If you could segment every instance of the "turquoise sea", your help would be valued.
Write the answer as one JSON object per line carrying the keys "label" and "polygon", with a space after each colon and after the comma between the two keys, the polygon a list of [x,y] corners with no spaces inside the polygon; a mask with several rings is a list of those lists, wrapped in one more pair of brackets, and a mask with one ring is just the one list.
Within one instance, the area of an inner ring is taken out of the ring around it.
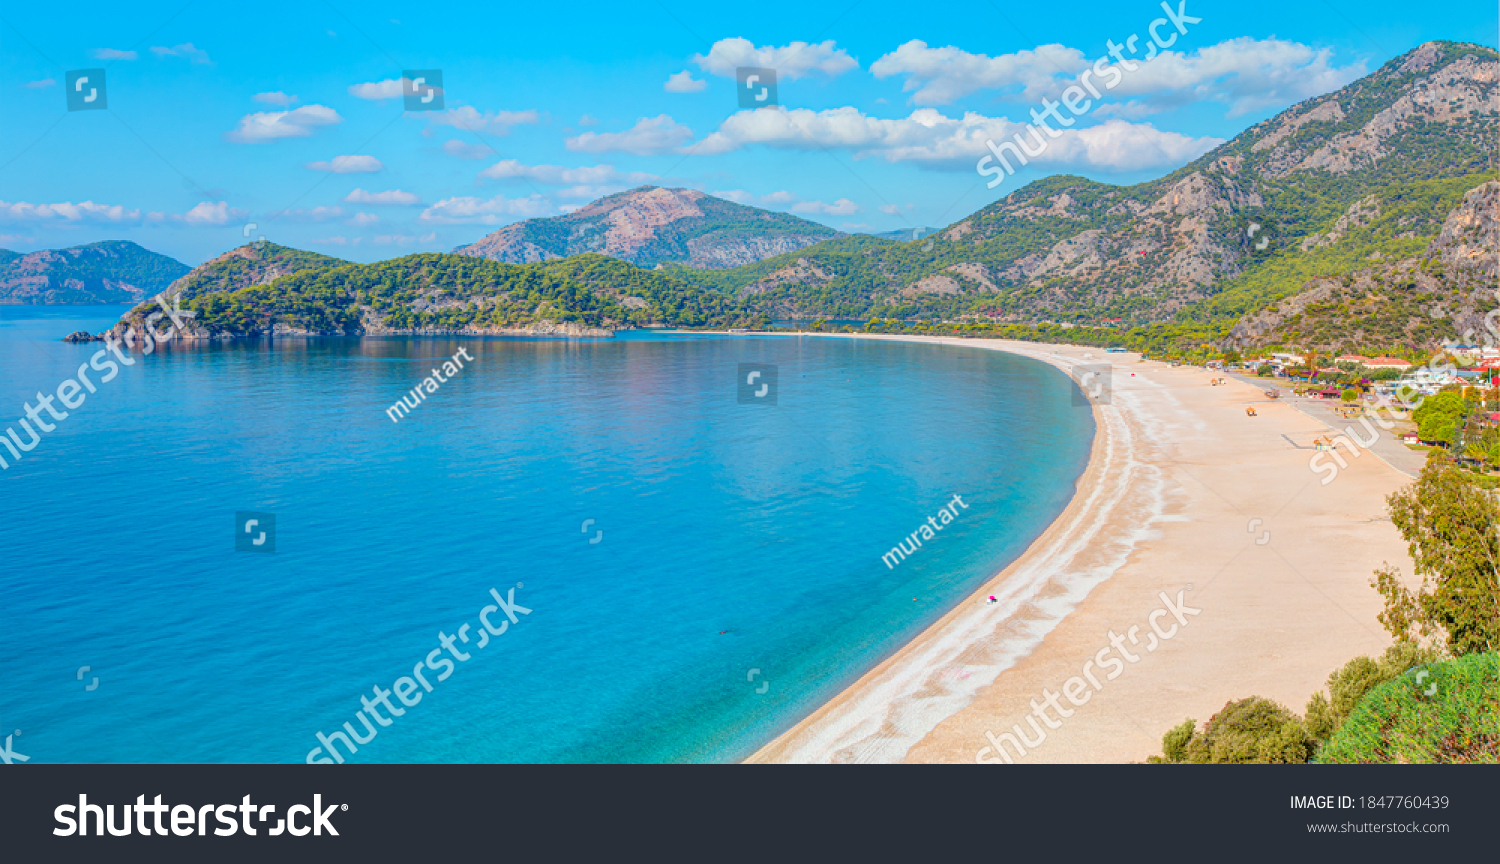
{"label": "turquoise sea", "polygon": [[[833,338],[639,333],[593,341],[456,338],[325,338],[170,344],[101,382],[30,451],[0,474],[0,729],[33,762],[299,762],[348,721],[362,737],[361,702],[423,667],[429,689],[401,691],[421,700],[385,722],[350,762],[572,762],[725,761],[743,758],[851,683],[1020,554],[1067,504],[1095,433],[1091,413],[1072,404],[1073,386],[1061,372],[1036,361],[981,349]],[[20,428],[26,402],[53,392],[104,346],[58,341],[72,330],[102,331],[125,307],[0,307],[0,427]],[[957,494],[970,508],[894,569],[880,558]],[[385,411],[462,347],[474,359],[397,423]],[[240,510],[275,515],[274,553],[236,551]],[[742,400],[740,363],[775,366],[775,403]],[[467,625],[446,680],[425,660]],[[479,623],[492,591],[532,612],[489,613],[496,637]]]}

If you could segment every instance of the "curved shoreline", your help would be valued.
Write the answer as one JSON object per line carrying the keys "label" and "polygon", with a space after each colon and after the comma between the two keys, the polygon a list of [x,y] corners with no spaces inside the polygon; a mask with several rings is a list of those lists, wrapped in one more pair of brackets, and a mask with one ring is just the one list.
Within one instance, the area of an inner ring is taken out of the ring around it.
{"label": "curved shoreline", "polygon": [[[1077,363],[1111,363],[1115,373],[1109,405],[1095,404],[1097,436],[1072,501],[1015,562],[831,700],[749,757],[746,762],[989,762],[986,733],[1007,731],[1112,642],[1159,608],[1164,591],[1203,611],[1173,639],[1131,656],[1086,702],[1049,721],[1040,741],[1015,762],[1131,762],[1159,751],[1161,735],[1187,717],[1205,720],[1231,700],[1259,694],[1298,710],[1333,670],[1358,654],[1378,655],[1391,640],[1378,624],[1379,595],[1368,586],[1371,572],[1385,560],[1412,572],[1404,543],[1384,514],[1384,498],[1409,480],[1381,460],[1354,460],[1333,485],[1316,483],[1303,443],[1323,432],[1323,425],[1289,405],[1270,403],[1256,387],[1237,381],[1210,387],[1214,373],[1080,347],[979,339],[861,336],[1006,351],[1067,369]],[[987,608],[982,600],[992,593],[1003,602]]]}
{"label": "curved shoreline", "polygon": [[[1093,405],[1096,432],[1087,464],[1077,480],[1071,502],[1021,555],[939,619],[820,708],[753,754],[746,762],[897,762],[941,721],[971,703],[976,693],[1039,644],[1044,636],[1129,554],[1135,537],[1108,550],[1094,546],[1104,528],[1104,518],[1132,497],[1131,483],[1146,468],[1132,459],[1132,433],[1112,406]],[[1060,345],[1045,353],[1042,345],[998,340],[952,340],[942,337],[854,336],[901,341],[918,341],[999,350],[1050,364],[1076,380],[1070,369],[1079,362],[1102,362],[1093,357],[1063,356]],[[1155,511],[1161,503],[1153,488],[1136,489],[1133,504]],[[994,607],[983,603],[992,594],[1001,601]],[[1056,574],[1060,562],[1067,562],[1069,573]]]}

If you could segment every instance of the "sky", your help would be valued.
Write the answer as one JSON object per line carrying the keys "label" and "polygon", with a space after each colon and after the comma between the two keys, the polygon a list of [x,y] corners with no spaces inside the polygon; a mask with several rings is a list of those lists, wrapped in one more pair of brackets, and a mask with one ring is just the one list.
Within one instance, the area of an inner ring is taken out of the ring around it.
{"label": "sky", "polygon": [[[1299,101],[1333,91],[1430,39],[1497,45],[1497,6],[1465,0],[1432,8],[1382,0],[1320,0],[1272,4],[1172,0],[1099,3],[703,2],[699,0],[619,0],[607,3],[188,2],[11,4],[0,10],[0,247],[22,252],[124,238],[192,265],[257,238],[357,261],[450,250],[523,218],[561,215],[604,195],[645,184],[690,188],[854,232],[947,226],[1037,179],[1060,173],[1125,185],[1159,177]],[[1114,87],[1055,113],[1045,148],[1013,175],[979,174],[987,143],[1010,139],[1100,60],[1120,73]],[[742,66],[776,70],[775,108],[755,103],[767,76],[740,87]],[[425,78],[407,111],[402,79]],[[93,90],[104,69],[103,99],[82,102]]]}

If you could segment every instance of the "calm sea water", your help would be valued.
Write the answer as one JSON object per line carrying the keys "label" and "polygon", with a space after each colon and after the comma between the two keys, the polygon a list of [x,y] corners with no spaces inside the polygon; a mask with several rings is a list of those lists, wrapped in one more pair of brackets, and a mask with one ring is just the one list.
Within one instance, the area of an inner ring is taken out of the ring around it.
{"label": "calm sea water", "polygon": [[[431,689],[350,759],[359,762],[708,761],[740,759],[826,701],[1019,555],[1066,505],[1095,431],[1063,374],[1034,361],[977,349],[822,338],[633,334],[621,339],[582,342],[456,338],[278,340],[168,346],[124,369],[94,393],[0,478],[0,731],[35,762],[296,762],[349,720],[376,686],[388,689],[467,623],[467,656],[446,681],[426,670]],[[0,307],[0,424],[20,430],[23,402],[54,391],[102,346],[58,342],[69,331],[107,327],[126,307]],[[476,359],[399,424],[384,410],[462,346]],[[958,493],[971,508],[894,570],[880,557]],[[479,614],[494,588],[534,611],[479,648]],[[236,552],[237,510],[275,514],[275,554]],[[777,365],[776,405],[738,402],[738,363]]]}

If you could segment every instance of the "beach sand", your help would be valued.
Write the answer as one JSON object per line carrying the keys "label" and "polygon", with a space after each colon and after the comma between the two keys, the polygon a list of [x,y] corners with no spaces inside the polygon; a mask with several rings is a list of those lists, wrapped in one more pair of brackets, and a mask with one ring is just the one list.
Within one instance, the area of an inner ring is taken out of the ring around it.
{"label": "beach sand", "polygon": [[[1404,543],[1385,515],[1385,497],[1411,480],[1369,452],[1332,476],[1310,468],[1311,442],[1326,426],[1240,380],[1211,387],[1217,373],[1084,348],[989,340],[877,336],[1004,350],[1068,368],[1074,364],[1112,364],[1110,394],[1093,408],[1099,432],[1073,502],[1026,553],[944,617],[832,700],[752,756],[750,762],[983,762],[1002,765],[986,735],[1022,730],[1033,743],[1023,756],[1007,745],[1006,756],[1018,762],[1133,762],[1160,753],[1161,735],[1190,716],[1201,724],[1231,700],[1257,695],[1272,698],[1299,714],[1330,673],[1356,655],[1378,655],[1391,641],[1376,618],[1383,603],[1369,583],[1374,570],[1387,561],[1412,574]],[[1067,714],[1048,708],[1041,742],[1026,719],[1044,696],[1089,673],[1099,685],[1072,684],[1074,701],[1056,699]],[[1138,659],[1127,663],[1111,645],[1111,633],[1138,639],[1120,646]],[[1202,611],[1163,614],[1168,601]]]}

